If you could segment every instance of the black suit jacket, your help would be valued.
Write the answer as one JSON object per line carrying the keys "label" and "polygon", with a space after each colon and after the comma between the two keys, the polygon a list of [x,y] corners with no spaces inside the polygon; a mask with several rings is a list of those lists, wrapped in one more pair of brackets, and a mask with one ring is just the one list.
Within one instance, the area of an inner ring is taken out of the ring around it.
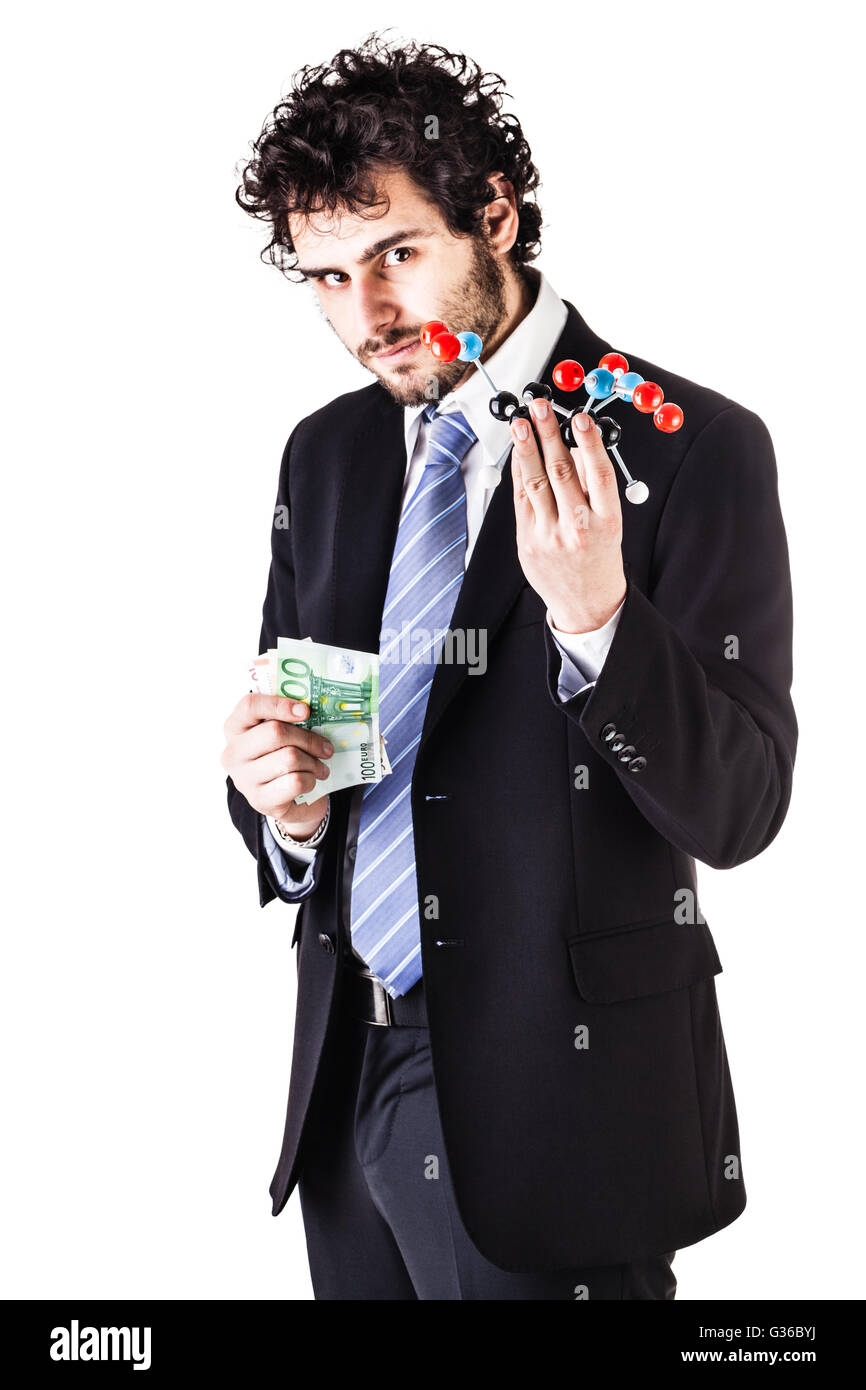
{"label": "black suit jacket", "polygon": [[[492,1263],[516,1271],[608,1264],[687,1246],[734,1221],[746,1202],[736,1112],[713,980],[722,967],[707,923],[682,921],[683,888],[697,894],[695,860],[726,869],[759,855],[781,829],[790,797],[798,728],[790,697],[792,609],[788,559],[771,438],[761,418],[737,403],[627,352],[630,365],[684,407],[685,427],[671,437],[623,405],[623,458],[651,490],[646,504],[623,503],[627,595],[613,642],[595,686],[562,703],[555,689],[561,658],[545,622],[545,603],[526,581],[517,558],[510,462],[491,500],[456,603],[450,626],[488,630],[488,666],[482,677],[453,664],[437,666],[412,779],[412,802],[419,897],[439,896],[439,921],[422,920],[422,959],[437,1096],[459,1210],[472,1240]],[[290,507],[290,528],[275,529],[259,650],[285,635],[376,651],[406,465],[402,409],[376,384],[341,397],[299,422],[284,449],[276,503]],[[290,1091],[282,1151],[270,1188],[275,1216],[285,1206],[304,1160],[305,1121],[332,1045],[343,942],[340,921],[341,869],[350,789],[332,795],[332,823],[315,861],[314,887],[303,896],[296,926],[299,977]],[[567,322],[543,378],[562,357],[578,358],[589,371],[610,348],[569,304]],[[257,861],[261,905],[278,894],[261,846],[261,819],[228,780],[231,816]]]}

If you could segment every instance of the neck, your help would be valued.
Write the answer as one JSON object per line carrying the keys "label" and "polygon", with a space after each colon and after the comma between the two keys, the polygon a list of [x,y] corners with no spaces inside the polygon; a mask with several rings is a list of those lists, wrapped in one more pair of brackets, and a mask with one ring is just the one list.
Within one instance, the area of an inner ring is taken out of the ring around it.
{"label": "neck", "polygon": [[[486,362],[496,351],[532,309],[537,297],[539,286],[538,272],[529,267],[519,274],[509,267],[505,273],[505,295],[506,313],[500,326],[485,342],[480,361]],[[470,365],[453,390],[457,390],[469,380],[474,373],[474,366]]]}

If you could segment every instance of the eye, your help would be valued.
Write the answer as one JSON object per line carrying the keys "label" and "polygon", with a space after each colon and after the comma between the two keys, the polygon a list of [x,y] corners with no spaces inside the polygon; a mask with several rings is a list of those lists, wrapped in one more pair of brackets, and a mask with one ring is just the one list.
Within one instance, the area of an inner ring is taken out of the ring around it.
{"label": "eye", "polygon": [[[337,285],[341,285],[347,281],[350,277],[344,272],[329,272],[321,277],[321,283],[333,288]],[[338,277],[333,280],[332,277]]]}
{"label": "eye", "polygon": [[[398,247],[392,249],[386,253],[384,263],[386,266],[404,264],[414,253],[409,247]],[[388,257],[400,257],[399,260],[389,262]]]}

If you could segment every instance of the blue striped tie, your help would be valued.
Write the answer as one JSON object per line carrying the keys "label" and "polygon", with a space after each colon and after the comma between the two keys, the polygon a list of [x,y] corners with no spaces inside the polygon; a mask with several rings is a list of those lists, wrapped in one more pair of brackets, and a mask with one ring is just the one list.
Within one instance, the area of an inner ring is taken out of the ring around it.
{"label": "blue striped tie", "polygon": [[477,438],[460,412],[437,416],[435,404],[423,412],[430,423],[424,474],[401,517],[394,549],[380,632],[380,728],[386,740],[393,773],[364,791],[351,890],[350,925],[352,945],[393,998],[405,994],[422,976],[419,910],[411,804],[411,780],[435,666],[463,579],[467,536],[465,488],[460,461]]}

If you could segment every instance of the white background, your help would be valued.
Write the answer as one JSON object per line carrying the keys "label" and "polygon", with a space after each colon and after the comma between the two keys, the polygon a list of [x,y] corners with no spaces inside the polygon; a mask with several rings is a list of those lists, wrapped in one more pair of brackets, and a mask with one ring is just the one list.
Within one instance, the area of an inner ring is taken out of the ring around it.
{"label": "white background", "polygon": [[[2,969],[3,1293],[8,1297],[311,1298],[297,1196],[275,1222],[267,1190],[282,1140],[294,1002],[293,908],[258,905],[254,864],[225,811],[222,723],[241,693],[258,636],[279,457],[294,422],[324,401],[369,380],[322,322],[308,294],[257,258],[268,234],[235,205],[236,167],[296,71],[394,21],[392,7],[248,5],[174,2],[132,8],[100,4],[20,6],[6,22],[2,79],[5,494],[4,944]],[[543,179],[543,270],[600,335],[757,410],[775,441],[797,606],[794,699],[802,730],[793,802],[779,839],[758,859],[725,874],[701,867],[702,903],[725,968],[717,983],[739,1113],[748,1208],[730,1228],[678,1255],[679,1298],[862,1297],[862,944],[861,733],[862,229],[855,196],[863,165],[857,5],[620,3],[513,11],[407,0],[397,34],[459,46],[505,77]],[[712,546],[713,517],[694,516]]]}

